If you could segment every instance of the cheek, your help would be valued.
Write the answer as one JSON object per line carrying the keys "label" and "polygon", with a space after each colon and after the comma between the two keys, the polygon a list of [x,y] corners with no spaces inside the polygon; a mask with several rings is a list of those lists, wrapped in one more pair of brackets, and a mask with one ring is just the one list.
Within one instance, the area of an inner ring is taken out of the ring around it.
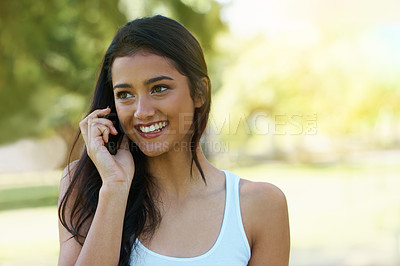
{"label": "cheek", "polygon": [[185,133],[190,129],[193,122],[193,113],[187,112],[183,112],[179,114],[179,132],[184,133]]}
{"label": "cheek", "polygon": [[178,126],[178,132],[181,134],[190,134],[189,129],[190,131],[193,122],[194,112],[194,108],[191,102],[187,101],[187,104],[183,105],[179,110],[177,118]]}

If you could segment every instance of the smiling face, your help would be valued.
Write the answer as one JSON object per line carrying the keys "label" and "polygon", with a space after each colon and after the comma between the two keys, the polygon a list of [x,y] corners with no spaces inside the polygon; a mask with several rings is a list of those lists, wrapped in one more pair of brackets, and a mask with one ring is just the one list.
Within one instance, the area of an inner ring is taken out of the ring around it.
{"label": "smiling face", "polygon": [[177,70],[170,59],[147,52],[142,51],[130,56],[115,58],[112,67],[112,82],[114,90],[114,99],[118,116],[125,133],[131,140],[137,144],[144,154],[151,157],[160,155],[169,151],[182,151],[189,152],[190,132],[190,127],[192,123],[195,108],[201,106],[201,100],[192,101],[188,79]]}

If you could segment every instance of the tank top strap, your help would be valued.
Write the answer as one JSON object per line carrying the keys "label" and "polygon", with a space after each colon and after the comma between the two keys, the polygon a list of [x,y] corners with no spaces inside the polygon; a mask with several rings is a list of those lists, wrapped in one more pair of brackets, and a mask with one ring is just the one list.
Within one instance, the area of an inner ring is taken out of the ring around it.
{"label": "tank top strap", "polygon": [[224,242],[228,241],[237,245],[239,249],[243,252],[246,257],[250,258],[251,254],[250,246],[244,229],[241,213],[240,204],[240,190],[239,192],[240,177],[230,171],[224,170],[226,177],[226,194],[226,208],[228,208],[226,212],[227,217],[224,219],[226,227],[224,231],[227,232],[224,236]]}

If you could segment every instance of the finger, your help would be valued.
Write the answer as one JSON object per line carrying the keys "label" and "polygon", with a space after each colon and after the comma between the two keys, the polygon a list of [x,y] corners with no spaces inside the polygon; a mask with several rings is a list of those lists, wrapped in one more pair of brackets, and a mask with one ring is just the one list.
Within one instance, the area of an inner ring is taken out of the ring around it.
{"label": "finger", "polygon": [[94,111],[85,117],[79,124],[80,130],[86,142],[87,139],[88,131],[88,127],[89,119],[94,118],[101,117],[108,114],[111,110],[108,106],[107,108],[103,109],[98,109]]}
{"label": "finger", "polygon": [[103,138],[104,142],[108,142],[108,138],[109,136],[110,130],[106,125],[102,124],[95,123],[91,123],[88,128],[89,130],[89,138],[92,139],[93,139],[100,136],[101,137]]}
{"label": "finger", "polygon": [[100,132],[103,139],[104,143],[107,143],[109,139],[109,135],[110,131],[108,127],[107,127],[103,130],[99,128],[101,127],[98,127],[98,129]]}
{"label": "finger", "polygon": [[88,119],[87,130],[87,134],[85,143],[86,143],[87,150],[91,153],[104,146],[104,142],[108,142],[108,138],[109,130],[107,132],[108,127],[105,125],[98,123],[93,123],[93,118],[89,117]]}
{"label": "finger", "polygon": [[96,118],[103,117],[109,113],[110,113],[111,109],[108,107],[104,109],[98,109],[87,115],[81,122],[82,123],[88,123],[88,120],[91,119]]}
{"label": "finger", "polygon": [[87,117],[96,118],[102,117],[108,114],[109,112],[110,114],[111,109],[109,107],[102,109],[98,109],[89,114]]}
{"label": "finger", "polygon": [[88,126],[87,122],[82,120],[79,124],[80,131],[85,142],[87,141],[88,130]]}
{"label": "finger", "polygon": [[106,118],[89,118],[89,122],[87,123],[103,124],[109,127],[111,134],[115,135],[119,133],[118,132],[117,130],[114,126],[112,121]]}
{"label": "finger", "polygon": [[89,149],[89,148],[87,144],[89,143],[90,127],[88,125],[87,119],[83,119],[79,124],[79,127],[87,149]]}
{"label": "finger", "polygon": [[[108,142],[108,135],[109,137],[108,129],[107,127],[100,125],[101,126],[91,128],[91,132],[94,135],[90,135],[88,138],[89,141],[86,144],[87,149],[89,156],[94,155],[99,151],[103,151],[105,147],[105,143]],[[97,131],[97,134],[94,133]]]}
{"label": "finger", "polygon": [[[114,126],[113,125],[112,121],[109,120],[104,118],[89,118],[88,121],[88,135],[91,137],[102,136],[105,143],[107,143],[109,139],[109,134],[117,135],[118,133]],[[97,128],[97,132],[95,129],[93,128]]]}

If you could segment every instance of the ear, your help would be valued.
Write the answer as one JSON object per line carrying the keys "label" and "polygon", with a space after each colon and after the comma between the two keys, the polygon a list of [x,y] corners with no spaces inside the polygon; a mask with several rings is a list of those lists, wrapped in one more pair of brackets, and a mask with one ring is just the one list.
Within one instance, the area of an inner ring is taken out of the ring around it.
{"label": "ear", "polygon": [[[194,104],[195,108],[199,108],[202,107],[205,102],[205,95],[200,95],[202,96],[196,96],[194,102]],[[201,80],[202,83],[205,88],[206,88],[207,92],[209,91],[209,82],[207,78],[205,77],[204,76]]]}

